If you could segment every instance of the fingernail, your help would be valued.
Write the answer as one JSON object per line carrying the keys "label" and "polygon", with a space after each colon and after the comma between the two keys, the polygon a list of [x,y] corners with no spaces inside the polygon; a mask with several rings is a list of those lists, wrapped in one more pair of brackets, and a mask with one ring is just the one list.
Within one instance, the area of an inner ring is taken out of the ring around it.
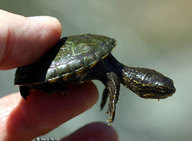
{"label": "fingernail", "polygon": [[49,22],[58,22],[58,21],[55,17],[45,16],[34,16],[32,17],[27,17],[30,19],[38,21]]}

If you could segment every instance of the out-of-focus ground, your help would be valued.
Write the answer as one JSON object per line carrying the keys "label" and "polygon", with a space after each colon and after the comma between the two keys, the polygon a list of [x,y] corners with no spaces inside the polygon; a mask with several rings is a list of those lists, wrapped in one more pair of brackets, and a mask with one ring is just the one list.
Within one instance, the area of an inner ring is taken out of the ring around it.
{"label": "out-of-focus ground", "polygon": [[[12,12],[26,16],[43,15],[48,15],[57,17],[61,21],[63,28],[63,36],[88,33],[103,34],[117,39],[117,46],[113,51],[113,55],[121,62],[130,66],[149,67],[157,70],[168,76],[174,80],[177,91],[172,97],[162,100],[146,100],[139,97],[124,87],[121,88],[121,92],[120,99],[118,104],[115,122],[111,125],[119,132],[120,141],[125,141],[190,141],[192,138],[192,93],[191,95],[192,68],[192,7],[191,9],[192,1],[188,0],[183,1],[173,0],[156,0],[152,1],[148,0],[117,0],[119,1],[107,0],[104,1],[100,0],[94,1],[84,0],[80,1],[72,0],[17,0],[13,1],[9,0],[0,0],[0,8]],[[106,121],[105,108],[101,113],[99,110],[99,104],[101,100],[100,98],[96,105],[86,112],[59,127],[43,137],[55,137],[60,138],[70,133],[85,124],[96,121]],[[18,91],[18,88],[13,86],[14,74],[15,69],[7,71],[0,71],[0,96],[2,97],[7,94]],[[94,81],[97,85],[101,94],[104,86],[98,81]]]}

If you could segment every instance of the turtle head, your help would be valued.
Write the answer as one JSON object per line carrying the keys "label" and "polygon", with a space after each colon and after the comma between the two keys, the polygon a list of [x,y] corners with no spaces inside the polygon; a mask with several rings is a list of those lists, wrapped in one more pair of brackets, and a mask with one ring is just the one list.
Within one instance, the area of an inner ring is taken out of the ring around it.
{"label": "turtle head", "polygon": [[144,98],[161,99],[166,98],[173,95],[173,94],[176,90],[175,88],[172,80],[160,73],[154,70],[149,69],[145,68],[127,67],[125,66],[122,70],[122,81],[123,85],[124,85],[131,90],[141,97]]}

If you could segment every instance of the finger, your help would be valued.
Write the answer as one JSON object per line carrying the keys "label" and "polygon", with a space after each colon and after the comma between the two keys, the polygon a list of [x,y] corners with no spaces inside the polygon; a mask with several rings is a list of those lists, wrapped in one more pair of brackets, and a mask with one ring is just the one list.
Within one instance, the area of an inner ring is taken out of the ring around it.
{"label": "finger", "polygon": [[105,124],[104,123],[96,122],[97,123],[92,123],[85,126],[81,128],[75,132],[63,139],[62,141],[92,141],[90,140],[99,141],[118,141],[118,137],[117,133],[112,127]]}
{"label": "finger", "polygon": [[59,38],[61,34],[62,28],[61,30],[61,25],[58,20],[52,17],[45,17],[47,16],[29,18],[22,16],[14,14],[1,10],[0,11],[0,65],[0,69],[8,69],[27,64],[31,63],[36,60],[40,58],[46,51],[56,43]]}
{"label": "finger", "polygon": [[[96,88],[93,83],[89,82],[79,85],[69,87],[70,94],[63,95],[58,93],[52,95],[48,95],[42,92],[35,92],[35,91],[31,93],[27,100],[22,99],[16,94],[5,97],[0,100],[5,101],[11,105],[5,105],[10,113],[6,112],[1,113],[1,116],[4,115],[4,121],[1,121],[0,126],[1,131],[1,135],[8,140],[19,139],[26,140],[30,140],[35,137],[39,136],[48,132],[55,128],[64,122],[76,116],[91,107],[96,102],[97,98],[97,92]],[[18,100],[11,100],[14,99],[10,97],[13,97]],[[3,137],[0,137],[0,141],[1,139]]]}

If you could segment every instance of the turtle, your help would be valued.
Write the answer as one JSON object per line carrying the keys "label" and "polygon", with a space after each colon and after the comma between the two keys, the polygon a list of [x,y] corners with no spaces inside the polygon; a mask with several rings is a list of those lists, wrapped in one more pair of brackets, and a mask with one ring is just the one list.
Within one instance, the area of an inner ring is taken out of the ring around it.
{"label": "turtle", "polygon": [[81,35],[75,35],[61,38],[50,50],[37,61],[27,65],[19,67],[16,69],[14,84],[20,86],[20,92],[22,97],[26,99],[32,89],[41,90],[47,93],[54,93],[60,91],[64,92],[68,91],[67,88],[67,84],[81,83],[85,81],[94,80],[99,80],[103,83],[105,87],[103,93],[102,99],[100,107],[102,111],[108,99],[108,108],[107,112],[109,115],[108,120],[109,124],[113,122],[115,117],[116,105],[118,101],[119,97],[120,84],[122,84],[128,88],[139,96],[143,98],[160,99],[166,98],[172,95],[176,90],[173,81],[169,78],[158,72],[152,69],[136,67],[128,67],[117,61],[111,53],[112,49],[116,46],[116,40],[112,38],[103,35],[91,34],[85,34]]}

